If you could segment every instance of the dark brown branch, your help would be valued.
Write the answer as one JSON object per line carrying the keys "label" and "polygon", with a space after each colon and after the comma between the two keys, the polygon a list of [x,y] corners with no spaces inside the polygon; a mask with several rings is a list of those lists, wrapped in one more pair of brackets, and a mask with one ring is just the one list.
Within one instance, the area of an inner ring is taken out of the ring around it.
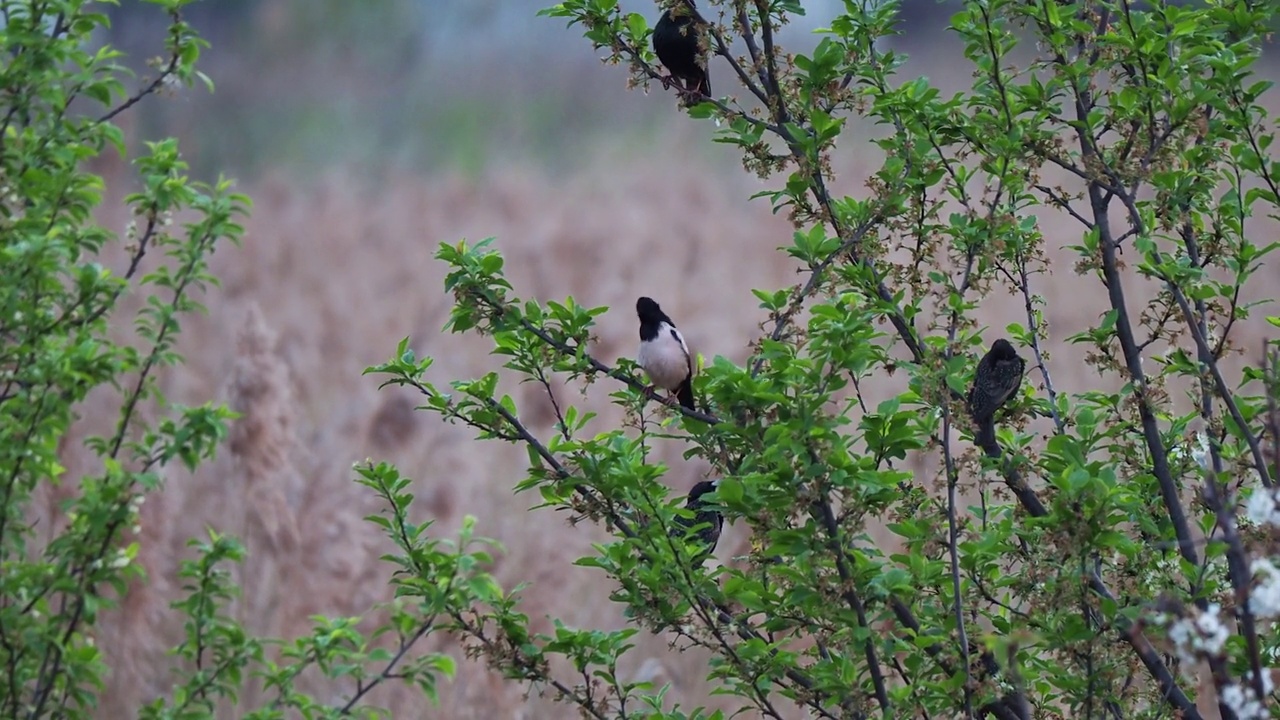
{"label": "dark brown branch", "polygon": [[744,41],[755,72],[762,86],[766,84],[767,80],[762,61],[761,52],[750,24],[750,20],[746,8],[745,1],[737,7],[736,19],[740,35]]}
{"label": "dark brown branch", "polygon": [[[1150,406],[1145,375],[1130,319],[1117,257],[1117,246],[1111,229],[1107,206],[1102,197],[1103,186],[1091,180],[1086,187],[1102,254],[1102,270],[1112,310],[1115,314],[1115,330],[1133,386],[1145,441],[1152,459],[1153,471],[1161,490],[1163,502],[1178,541],[1180,553],[1191,564],[1198,565],[1199,561],[1193,545],[1190,529],[1178,492],[1177,483],[1173,480],[1155,416]],[[1105,163],[1093,140],[1084,130],[1084,124],[1093,106],[1089,90],[1074,86],[1075,101],[1078,124],[1077,137],[1086,165]]]}
{"label": "dark brown branch", "polygon": [[[531,447],[554,471],[561,480],[572,480],[573,476],[554,456],[544,444],[528,430],[518,418],[499,402],[489,397],[482,398],[490,409],[502,416],[512,427],[520,438]],[[609,509],[610,520],[628,537],[636,537],[636,532],[620,515]],[[603,504],[590,488],[580,483],[574,483],[574,490],[598,506]]]}
{"label": "dark brown branch", "polygon": [[380,673],[367,683],[362,680],[357,682],[357,690],[348,701],[337,711],[340,716],[348,715],[359,701],[372,690],[384,682],[399,677],[393,670],[400,662],[412,647],[434,627],[435,617],[433,616],[421,624],[409,638],[401,640],[395,654],[388,660]]}
{"label": "dark brown branch", "polygon": [[855,589],[851,571],[847,562],[846,543],[841,537],[837,523],[829,501],[824,492],[814,509],[827,534],[829,551],[833,554],[842,589],[841,595],[857,617],[860,628],[869,630],[864,649],[877,700],[883,714],[890,715],[892,711],[892,706],[887,693],[887,687],[875,649],[876,633],[871,632],[864,604]]}
{"label": "dark brown branch", "polygon": [[[768,97],[766,92],[762,87],[765,83],[765,78],[759,66],[758,57],[758,48],[752,56],[753,62],[760,84],[757,84],[740,64],[719,30],[718,25],[708,22],[694,7],[689,7],[693,17],[704,24],[715,43],[716,54],[724,57],[733,69],[742,85],[768,108]],[[742,34],[750,52],[755,46],[754,38],[749,29],[749,25],[745,25],[742,30]],[[743,19],[739,18],[740,24]]]}
{"label": "dark brown branch", "polygon": [[1216,473],[1209,473],[1203,489],[1206,502],[1215,514],[1218,526],[1227,545],[1228,572],[1235,594],[1236,615],[1239,620],[1246,644],[1247,655],[1252,671],[1251,684],[1255,695],[1260,701],[1268,695],[1263,686],[1262,675],[1263,671],[1256,625],[1249,599],[1252,588],[1252,575],[1241,539],[1237,531],[1234,514],[1227,506],[1230,498],[1224,498],[1220,492]]}
{"label": "dark brown branch", "polygon": [[[1267,464],[1257,437],[1250,429],[1241,412],[1196,319],[1196,315],[1181,287],[1169,277],[1161,277],[1182,313],[1197,347],[1201,362],[1206,364],[1221,399],[1237,425],[1251,451],[1259,475],[1264,486],[1271,487],[1272,482]],[[1111,265],[1117,287],[1119,282],[1118,272],[1114,272],[1115,256],[1114,243],[1109,242],[1110,232],[1109,223],[1099,220],[1100,242],[1103,246],[1104,270],[1108,267],[1107,260],[1110,249]],[[1124,193],[1118,195],[1128,211],[1129,221],[1141,236],[1146,230],[1133,195]],[[1122,317],[1129,336],[1129,345],[1132,346],[1132,331],[1128,327],[1127,313],[1121,309],[1118,313],[1116,327],[1128,360],[1131,347],[1126,346],[1121,323]],[[1158,453],[1151,447],[1162,492],[1166,490],[1165,477],[1159,473],[1159,465],[1165,460],[1163,450]],[[1142,374],[1139,353],[1132,347],[1138,367],[1134,377],[1140,388],[1145,388],[1145,379]],[[1140,399],[1139,408],[1144,418],[1144,433],[1146,430],[1146,416],[1151,414],[1144,397]],[[1162,254],[1153,248],[1151,252],[1153,263],[1157,265],[1164,261]],[[1090,192],[1096,192],[1097,184],[1092,183]],[[1194,564],[1198,564],[1193,555],[1187,558]],[[1180,531],[1179,540],[1185,542],[1189,537],[1184,538]],[[1135,362],[1129,362],[1132,374]],[[1189,242],[1195,243],[1193,234]],[[1151,445],[1149,432],[1147,445]],[[1175,522],[1175,531],[1180,527]],[[1111,282],[1109,277],[1108,285],[1110,290]],[[1167,484],[1172,489],[1172,481]],[[1115,294],[1113,290],[1113,308]]]}

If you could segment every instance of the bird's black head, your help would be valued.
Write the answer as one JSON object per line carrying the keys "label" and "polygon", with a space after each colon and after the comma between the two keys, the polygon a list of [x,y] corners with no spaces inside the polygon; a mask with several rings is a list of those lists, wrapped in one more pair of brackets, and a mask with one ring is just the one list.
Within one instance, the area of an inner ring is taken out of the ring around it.
{"label": "bird's black head", "polygon": [[688,506],[700,505],[702,497],[716,489],[716,481],[708,481],[704,480],[695,484],[688,494]]}
{"label": "bird's black head", "polygon": [[646,296],[641,296],[636,303],[636,311],[639,318],[642,322],[648,322],[657,323],[667,319],[657,302]]}
{"label": "bird's black head", "polygon": [[1002,338],[996,340],[992,345],[990,353],[994,360],[1012,360],[1018,357],[1016,352],[1012,345],[1006,339]]}

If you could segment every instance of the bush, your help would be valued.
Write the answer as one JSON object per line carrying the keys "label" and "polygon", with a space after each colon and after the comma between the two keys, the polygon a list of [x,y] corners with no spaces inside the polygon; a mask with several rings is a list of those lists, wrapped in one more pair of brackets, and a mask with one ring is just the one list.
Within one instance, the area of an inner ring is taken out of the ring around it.
{"label": "bush", "polygon": [[[190,468],[210,456],[222,436],[227,413],[216,407],[179,407],[166,403],[155,387],[157,374],[180,360],[173,351],[181,317],[199,308],[195,297],[214,281],[207,271],[208,256],[220,245],[238,240],[247,199],[230,192],[226,181],[210,186],[190,181],[174,140],[150,143],[134,158],[140,190],[124,198],[134,216],[124,239],[94,223],[92,216],[106,189],[102,178],[85,169],[103,151],[126,152],[123,135],[112,120],[143,98],[203,78],[193,67],[203,43],[179,17],[180,0],[159,3],[170,14],[164,55],[133,91],[111,47],[91,49],[90,39],[106,20],[83,1],[5,2],[0,85],[4,88],[0,149],[0,330],[0,566],[4,577],[0,606],[0,715],[7,717],[81,717],[92,709],[106,669],[94,641],[94,625],[141,572],[134,560],[139,546],[129,540],[143,497],[159,484],[165,467],[176,461]],[[89,393],[114,395],[118,412],[110,432],[87,441],[98,466],[94,473],[72,481],[59,463],[60,444]],[[36,517],[32,501],[57,487],[63,500],[55,517]],[[128,318],[120,311],[127,299],[141,299],[130,339],[117,340]]]}
{"label": "bush", "polygon": [[[588,717],[705,717],[666,707],[663,690],[621,680],[616,667],[637,628],[665,633],[712,653],[708,674],[742,708],[761,716],[868,717],[1197,717],[1214,704],[1222,717],[1269,717],[1276,615],[1274,451],[1266,451],[1275,362],[1232,342],[1267,289],[1256,273],[1276,245],[1252,239],[1251,217],[1275,217],[1277,166],[1267,154],[1274,135],[1260,99],[1270,86],[1252,72],[1274,11],[1268,4],[1235,0],[1193,7],[1156,3],[972,0],[951,19],[975,73],[971,90],[946,98],[924,78],[898,78],[902,58],[875,43],[894,26],[894,4],[847,1],[811,50],[792,53],[777,46],[778,30],[803,8],[793,0],[699,4],[697,18],[722,96],[686,98],[692,118],[722,121],[715,140],[740,148],[744,166],[771,186],[759,195],[793,220],[796,234],[784,251],[808,271],[796,287],[754,291],[770,318],[745,365],[712,358],[695,383],[708,412],[672,409],[662,427],[599,428],[573,406],[558,409],[557,435],[535,437],[494,373],[442,387],[424,378],[430,364],[400,346],[396,359],[373,370],[424,393],[426,410],[476,428],[481,438],[525,445],[531,461],[521,489],[614,529],[616,539],[578,562],[608,574],[635,627],[613,632],[568,630],[534,638],[506,599],[453,626],[510,677],[537,682]],[[611,368],[589,355],[593,322],[605,309],[523,300],[503,277],[503,259],[488,241],[441,246],[456,304],[449,328],[486,335],[514,378],[546,385],[550,375],[613,385],[612,399],[638,418],[649,395],[629,362]],[[646,461],[646,437],[674,437],[723,477],[714,496],[728,519],[751,529],[753,551],[710,573],[667,531],[682,514],[661,481],[665,468]],[[607,0],[566,0],[543,12],[579,25],[607,62],[628,64],[637,85],[664,77],[650,48],[650,19]],[[1052,331],[1071,343],[1065,357],[1048,358],[1046,308],[1071,301],[1038,290],[1050,268],[1041,227],[1048,222],[1078,227],[1074,273],[1108,299],[1109,308],[1095,323]],[[1027,378],[982,442],[966,402],[979,355],[1003,335],[1026,357]],[[862,198],[835,195],[832,157],[838,140],[872,124],[887,129],[874,142],[885,157]],[[1051,382],[1055,361],[1090,365],[1100,376],[1098,387],[1067,394]],[[979,303],[1011,303],[1023,317],[1002,332],[977,326]],[[863,380],[896,374],[905,382],[896,396],[867,397]],[[873,544],[866,528],[882,522],[897,539],[894,548]],[[924,459],[937,466],[936,478],[903,469]],[[577,673],[552,671],[558,655]]]}

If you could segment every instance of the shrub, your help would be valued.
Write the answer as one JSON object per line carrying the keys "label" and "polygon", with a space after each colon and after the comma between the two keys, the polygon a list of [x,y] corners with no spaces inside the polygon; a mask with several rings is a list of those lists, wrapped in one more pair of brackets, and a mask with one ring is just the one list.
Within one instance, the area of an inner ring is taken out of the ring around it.
{"label": "shrub", "polygon": [[[157,374],[181,360],[173,351],[183,316],[200,308],[196,297],[215,280],[207,272],[208,258],[218,246],[238,240],[248,199],[231,192],[225,180],[212,186],[190,181],[174,140],[149,143],[133,158],[139,190],[125,197],[133,218],[123,238],[93,221],[107,187],[86,165],[106,150],[126,154],[124,135],[112,120],[147,96],[205,78],[194,68],[203,42],[179,17],[180,0],[159,3],[170,16],[163,57],[156,60],[152,76],[132,84],[111,47],[92,48],[91,37],[106,21],[91,4],[73,0],[4,3],[0,79],[3,93],[0,130],[0,477],[0,566],[3,578],[0,607],[0,715],[7,717],[83,717],[92,709],[106,669],[94,640],[97,621],[141,574],[132,535],[144,496],[160,484],[165,468],[175,462],[191,468],[210,456],[224,433],[227,412],[214,406],[180,407],[167,402],[156,388]],[[90,393],[113,396],[117,413],[108,433],[88,440],[96,468],[83,478],[68,478],[59,462],[61,443]],[[32,502],[55,492],[61,501],[55,515],[38,517]],[[135,304],[132,338],[126,332],[129,302]]]}
{"label": "shrub", "polygon": [[[1214,704],[1222,717],[1267,717],[1276,649],[1274,452],[1268,454],[1268,363],[1232,342],[1267,289],[1257,273],[1275,245],[1250,232],[1255,215],[1275,218],[1277,166],[1267,153],[1274,136],[1260,99],[1270,86],[1253,74],[1274,11],[1269,4],[1232,0],[1192,6],[1161,3],[970,0],[951,19],[975,78],[969,90],[946,98],[925,78],[900,78],[901,57],[875,43],[894,27],[895,5],[849,0],[810,49],[789,52],[778,45],[779,30],[804,7],[794,0],[690,3],[658,2],[697,13],[719,96],[691,98],[690,117],[721,121],[715,140],[741,149],[744,168],[771,185],[758,196],[789,215],[797,230],[784,252],[805,267],[806,279],[792,288],[754,290],[769,318],[743,366],[718,357],[707,362],[694,387],[707,412],[672,407],[660,429],[637,421],[650,397],[629,361],[612,368],[590,355],[592,324],[607,309],[521,299],[491,241],[441,245],[456,303],[448,328],[488,336],[511,376],[545,385],[553,374],[585,384],[605,382],[634,427],[602,428],[572,406],[557,409],[557,434],[538,438],[494,373],[437,387],[423,374],[431,364],[401,346],[394,360],[371,370],[423,392],[426,410],[476,428],[480,438],[524,445],[531,461],[520,489],[612,528],[616,539],[578,561],[609,576],[634,626],[613,633],[570,629],[536,637],[507,597],[452,625],[509,677],[536,682],[589,717],[704,717],[664,705],[664,690],[621,680],[616,668],[637,629],[663,632],[712,653],[707,675],[742,708],[765,717],[792,716],[796,705],[813,717],[1197,717]],[[674,437],[723,478],[714,496],[728,519],[752,532],[751,554],[709,573],[667,531],[682,515],[645,450],[652,436]],[[543,12],[578,26],[609,63],[625,63],[642,86],[664,76],[650,48],[652,6],[639,15],[611,0],[566,0]],[[1044,317],[1051,304],[1072,302],[1040,291],[1049,269],[1043,223],[1077,227],[1075,282],[1107,298],[1108,309],[1092,323],[1052,330]],[[978,359],[998,337],[1007,337],[1026,360],[1027,377],[979,449],[966,399]],[[874,141],[884,159],[861,198],[836,195],[832,159],[838,141],[870,126],[886,129]],[[1072,394],[1054,387],[1052,369],[1064,361],[1096,369],[1099,385]],[[983,303],[1012,303],[1022,318],[1001,331],[979,327],[974,311]],[[863,392],[868,377],[902,377],[901,391],[880,399]],[[897,545],[875,545],[866,528],[884,522]],[[1044,348],[1051,329],[1070,349],[1052,359]]]}

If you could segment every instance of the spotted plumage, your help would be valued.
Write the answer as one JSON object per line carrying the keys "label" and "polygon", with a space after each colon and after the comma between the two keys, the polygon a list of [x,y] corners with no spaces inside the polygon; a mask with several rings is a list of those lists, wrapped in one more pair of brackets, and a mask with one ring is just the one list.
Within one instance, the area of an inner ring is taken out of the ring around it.
{"label": "spotted plumage", "polygon": [[994,421],[995,413],[1018,391],[1025,368],[1025,362],[1008,341],[1003,338],[996,340],[978,364],[973,383],[967,398],[969,412],[977,427],[975,442],[989,454],[998,455],[999,451],[996,443]]}

